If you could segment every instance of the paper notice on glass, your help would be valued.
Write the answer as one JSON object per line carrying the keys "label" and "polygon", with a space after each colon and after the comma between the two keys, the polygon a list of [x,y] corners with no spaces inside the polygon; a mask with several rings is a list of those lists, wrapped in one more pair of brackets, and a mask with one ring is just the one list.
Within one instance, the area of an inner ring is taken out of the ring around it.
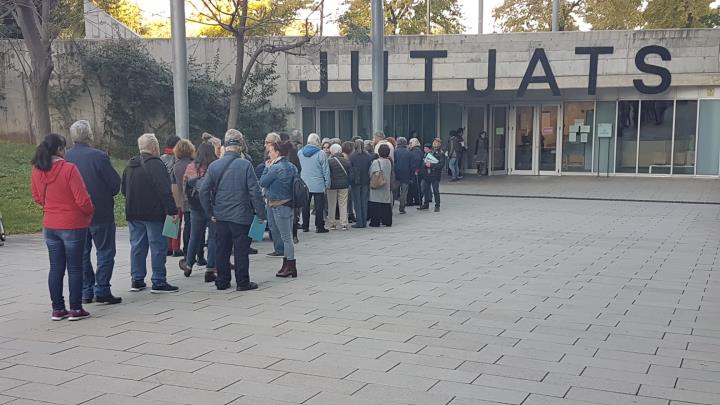
{"label": "paper notice on glass", "polygon": [[504,135],[505,133],[505,128],[501,127],[495,129],[495,134],[498,135]]}
{"label": "paper notice on glass", "polygon": [[577,141],[577,132],[570,132],[569,135],[569,142],[572,143],[578,142]]}
{"label": "paper notice on glass", "polygon": [[578,126],[581,126],[585,124],[584,119],[575,119],[574,124]]}
{"label": "paper notice on glass", "polygon": [[585,132],[584,132],[580,134],[581,136],[581,142],[583,143],[587,143],[588,141],[588,136],[589,134]]}

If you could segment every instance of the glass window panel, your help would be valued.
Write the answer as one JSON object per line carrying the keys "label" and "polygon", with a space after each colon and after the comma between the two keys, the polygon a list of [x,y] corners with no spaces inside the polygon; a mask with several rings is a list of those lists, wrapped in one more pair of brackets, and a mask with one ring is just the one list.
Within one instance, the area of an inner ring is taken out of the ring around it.
{"label": "glass window panel", "polygon": [[340,138],[344,141],[350,140],[353,136],[353,110],[340,110],[339,113],[339,134]]}
{"label": "glass window panel", "polygon": [[638,160],[638,173],[664,174],[670,174],[672,146],[673,119],[674,103],[670,100],[643,100],[641,103],[641,110],[640,119],[641,123],[640,132],[640,142]]}
{"label": "glass window panel", "polygon": [[515,135],[515,163],[514,170],[533,170],[533,155],[534,133],[534,116],[535,108],[531,106],[516,106],[515,123],[516,132]]}
{"label": "glass window panel", "polygon": [[613,173],[615,165],[611,163],[614,155],[615,141],[615,121],[617,117],[616,112],[616,101],[598,101],[596,104],[596,127],[594,133],[598,133],[597,128],[602,124],[609,124],[613,130],[611,129],[612,137],[608,138],[601,138],[595,137],[595,147],[594,152],[596,161],[594,170],[603,173]]}
{"label": "glass window panel", "polygon": [[408,120],[409,126],[408,140],[414,137],[421,139],[421,135],[423,131],[422,125],[423,123],[423,106],[420,104],[414,104],[409,106],[409,116]]}
{"label": "glass window panel", "polygon": [[675,124],[675,133],[673,159],[673,174],[694,174],[695,164],[695,147],[697,128],[697,101],[680,100],[676,101]]}
{"label": "glass window panel", "polygon": [[401,105],[394,105],[394,117],[395,115],[394,128],[393,133],[390,135],[396,138],[399,137],[407,137],[409,131],[408,114],[408,104],[403,104]]}
{"label": "glass window panel", "polygon": [[701,100],[698,127],[697,162],[697,175],[718,175],[720,162],[720,100]]}
{"label": "glass window panel", "polygon": [[493,151],[492,154],[493,170],[500,171],[507,170],[506,166],[507,130],[507,107],[493,107],[493,127],[491,128],[492,146]]}
{"label": "glass window panel", "polygon": [[316,132],[316,109],[313,107],[302,107],[302,128],[305,135]]}
{"label": "glass window panel", "polygon": [[557,132],[558,124],[558,116],[559,112],[557,106],[542,106],[540,117],[540,131],[539,142],[540,158],[539,169],[545,171],[556,171],[557,149],[558,136]]}
{"label": "glass window panel", "polygon": [[482,131],[486,131],[485,124],[485,118],[486,106],[479,107],[468,107],[467,112],[467,127],[465,135],[467,151],[462,159],[463,165],[462,170],[471,169],[478,170],[478,167],[487,168],[488,156],[488,137],[481,139],[480,134]]}
{"label": "glass window panel", "polygon": [[362,106],[358,106],[358,130],[357,134],[364,139],[372,139],[372,111],[371,106],[360,105]]}
{"label": "glass window panel", "polygon": [[424,104],[423,107],[423,121],[422,130],[420,134],[423,144],[430,142],[437,137],[436,130],[436,108],[435,104]]}
{"label": "glass window panel", "polygon": [[638,126],[639,110],[639,101],[620,101],[618,104],[617,119],[617,130],[616,134],[617,138],[616,169],[616,173],[636,173],[637,153]]}
{"label": "glass window panel", "polygon": [[383,127],[383,131],[387,136],[391,136],[390,135],[394,129],[394,105],[384,105],[383,121],[384,121]]}
{"label": "glass window panel", "polygon": [[335,121],[336,113],[333,109],[333,111],[320,111],[320,131],[319,135],[323,138],[334,138],[338,135],[336,135]]}
{"label": "glass window panel", "polygon": [[440,104],[440,136],[443,142],[444,147],[446,150],[449,140],[449,135],[450,131],[456,131],[457,129],[462,127],[462,107],[457,104]]}
{"label": "glass window panel", "polygon": [[574,102],[570,103],[566,103],[564,109],[563,132],[563,145],[562,168],[562,172],[590,172],[592,168],[593,139],[594,109],[594,102]]}

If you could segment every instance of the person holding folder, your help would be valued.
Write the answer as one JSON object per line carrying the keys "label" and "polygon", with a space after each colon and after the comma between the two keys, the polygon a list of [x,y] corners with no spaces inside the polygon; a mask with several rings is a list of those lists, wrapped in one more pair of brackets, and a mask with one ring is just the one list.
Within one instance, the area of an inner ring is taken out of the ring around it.
{"label": "person holding folder", "polygon": [[226,290],[231,286],[230,255],[234,248],[236,289],[240,291],[256,290],[259,286],[249,280],[249,260],[250,240],[249,233],[255,214],[261,223],[266,219],[265,208],[253,165],[241,157],[247,152],[244,137],[240,131],[231,128],[225,135],[225,155],[209,165],[205,179],[200,190],[200,198],[204,209],[216,226],[216,262],[218,273],[215,283],[218,290]]}

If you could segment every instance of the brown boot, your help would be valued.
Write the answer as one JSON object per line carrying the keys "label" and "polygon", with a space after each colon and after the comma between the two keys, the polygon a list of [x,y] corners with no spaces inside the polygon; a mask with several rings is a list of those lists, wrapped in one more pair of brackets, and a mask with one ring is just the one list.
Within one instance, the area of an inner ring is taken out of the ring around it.
{"label": "brown boot", "polygon": [[278,277],[286,278],[289,277],[296,278],[297,276],[296,260],[287,260],[287,264],[284,268],[284,270],[275,275]]}
{"label": "brown boot", "polygon": [[216,280],[217,276],[216,269],[208,268],[205,273],[204,277],[204,281],[207,283],[213,282]]}
{"label": "brown boot", "polygon": [[286,257],[283,257],[283,263],[281,269],[276,273],[276,277],[282,277],[284,276],[280,276],[285,273],[287,266],[287,262],[288,262]]}

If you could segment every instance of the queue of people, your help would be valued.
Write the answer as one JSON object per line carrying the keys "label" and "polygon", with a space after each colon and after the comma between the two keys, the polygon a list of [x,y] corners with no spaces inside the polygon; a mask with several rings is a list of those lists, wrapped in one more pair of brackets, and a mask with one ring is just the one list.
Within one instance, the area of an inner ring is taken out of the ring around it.
{"label": "queue of people", "polygon": [[[187,140],[171,137],[162,152],[156,135],[144,134],[138,138],[138,155],[130,159],[121,177],[114,169],[107,154],[92,147],[93,133],[88,121],[78,121],[69,128],[74,147],[66,151],[67,143],[63,135],[49,134],[37,148],[33,159],[32,190],[34,199],[44,210],[43,228],[50,261],[49,284],[54,320],[78,320],[90,316],[82,305],[91,303],[118,304],[123,299],[113,295],[110,284],[116,256],[114,198],[120,191],[125,197],[125,214],[128,222],[131,251],[131,292],[146,290],[148,253],[151,261],[151,294],[175,293],[180,289],[168,283],[166,262],[169,255],[181,257],[179,268],[190,278],[196,266],[205,267],[204,282],[214,282],[218,291],[230,288],[234,277],[237,291],[255,290],[259,286],[249,279],[250,255],[258,252],[251,247],[249,232],[254,221],[267,226],[273,243],[273,251],[267,256],[282,258],[284,262],[275,275],[281,278],[298,277],[295,249],[299,228],[308,233],[313,214],[315,231],[321,234],[340,229],[392,226],[394,201],[400,200],[399,214],[405,214],[408,203],[419,205],[418,210],[427,210],[434,200],[436,213],[440,208],[439,182],[445,166],[446,155],[439,139],[421,149],[418,139],[391,138],[378,131],[370,142],[357,138],[344,143],[337,139],[322,139],[316,134],[310,134],[304,146],[301,132],[267,134],[264,161],[254,167],[243,134],[233,129],[228,130],[223,141],[209,134],[203,134],[201,143],[197,147]],[[163,235],[168,216],[180,230],[176,238],[169,239]],[[69,286],[69,310],[63,295],[63,282],[66,272]],[[93,268],[91,258],[93,245],[97,256],[97,269]]]}

